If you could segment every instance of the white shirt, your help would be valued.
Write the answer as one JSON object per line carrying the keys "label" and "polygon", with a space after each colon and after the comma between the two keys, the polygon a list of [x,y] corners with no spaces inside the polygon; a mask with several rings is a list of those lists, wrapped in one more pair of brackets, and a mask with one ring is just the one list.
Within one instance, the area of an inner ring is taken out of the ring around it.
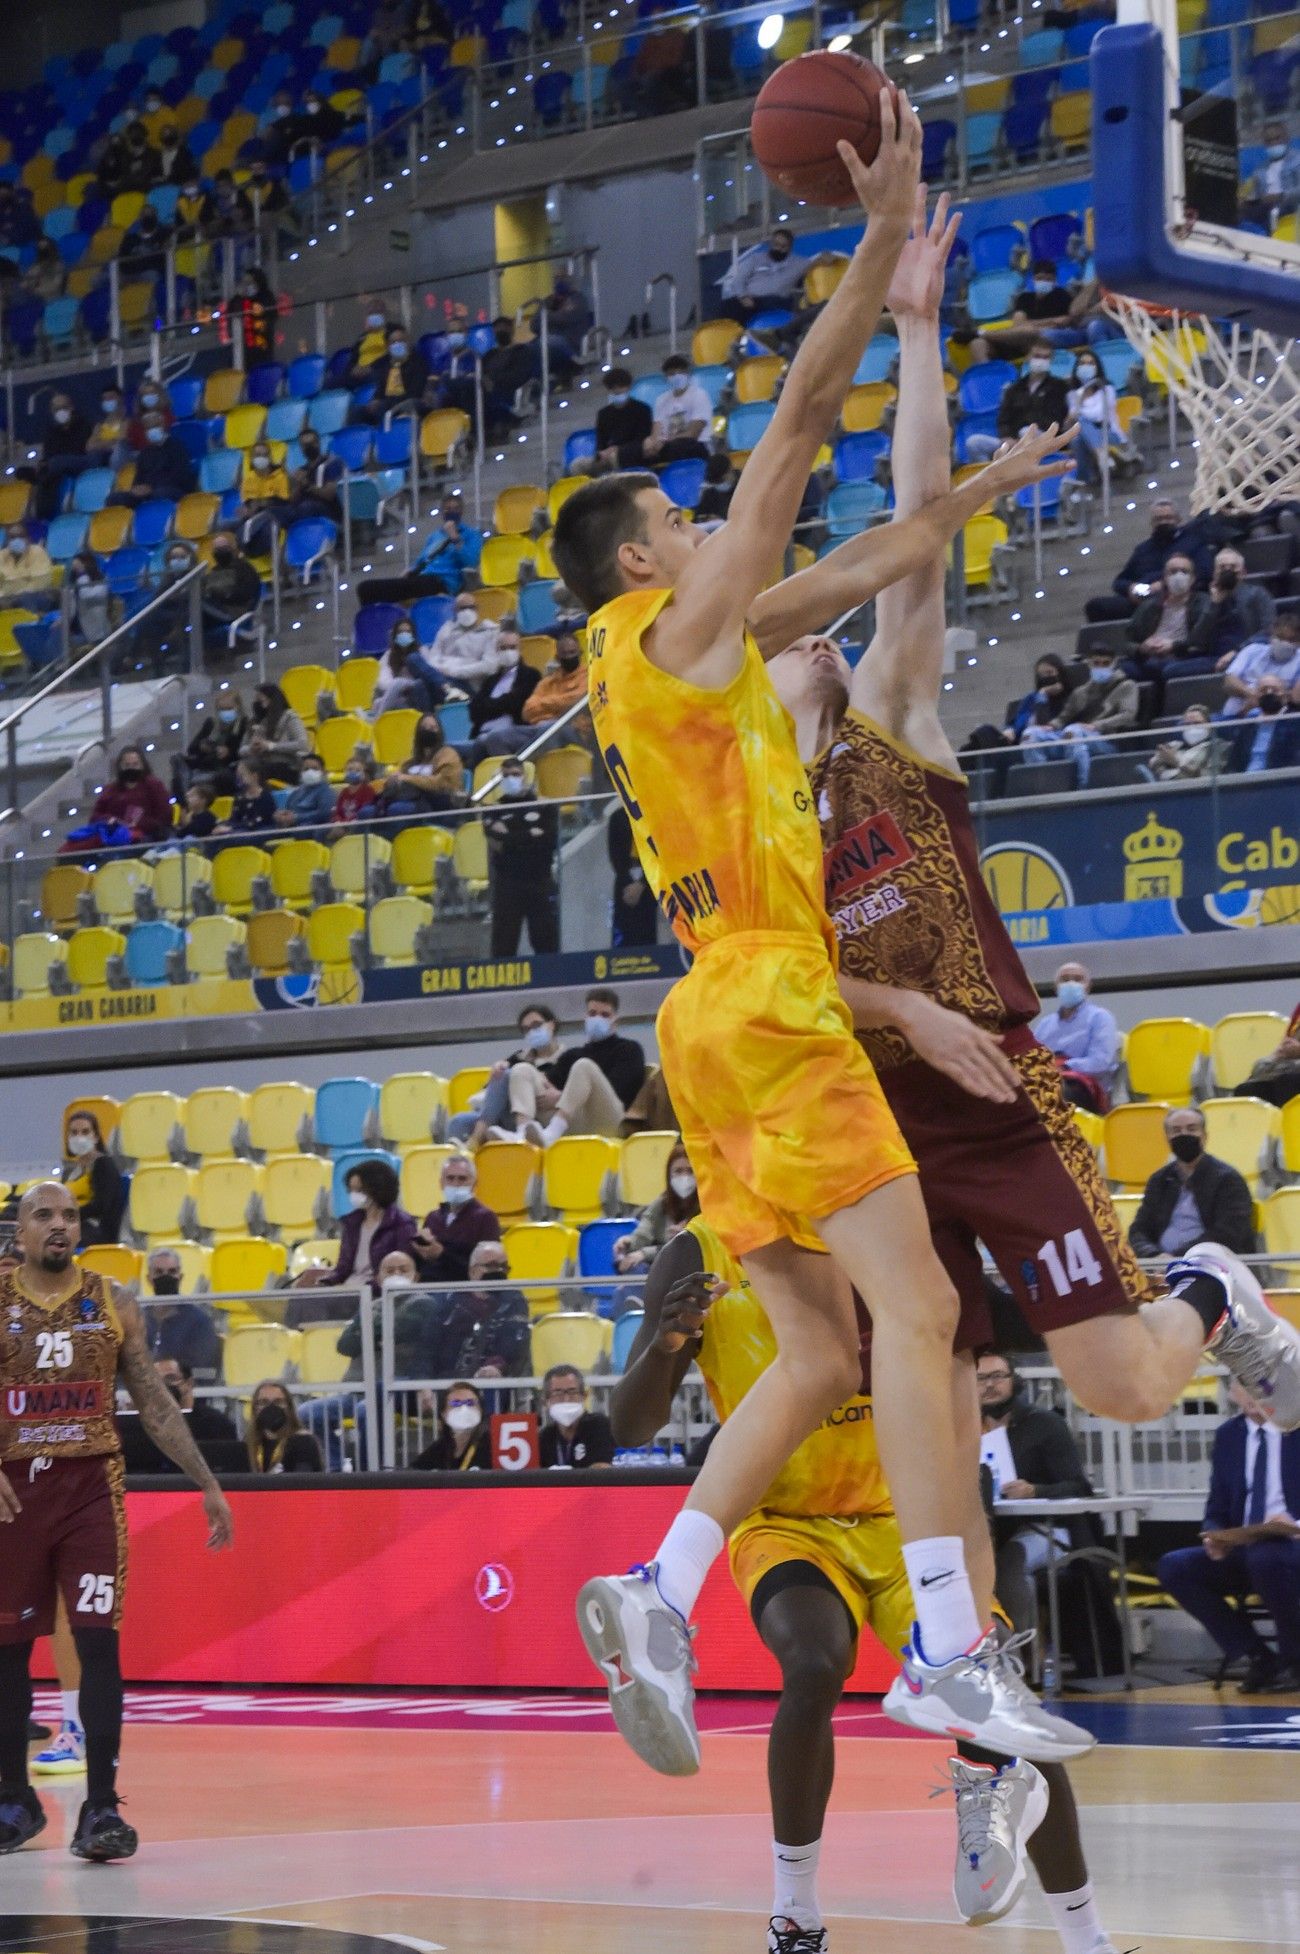
{"label": "white shirt", "polygon": [[1254,1476],[1259,1445],[1263,1441],[1268,1451],[1264,1520],[1296,1517],[1288,1513],[1283,1490],[1281,1468],[1281,1430],[1271,1422],[1259,1426],[1248,1420],[1245,1463],[1246,1490],[1241,1524],[1248,1524]]}
{"label": "white shirt", "polygon": [[706,430],[712,420],[713,410],[710,396],[702,386],[692,380],[680,394],[670,386],[656,400],[653,410],[654,431],[665,440],[679,438],[692,423],[701,423]]}

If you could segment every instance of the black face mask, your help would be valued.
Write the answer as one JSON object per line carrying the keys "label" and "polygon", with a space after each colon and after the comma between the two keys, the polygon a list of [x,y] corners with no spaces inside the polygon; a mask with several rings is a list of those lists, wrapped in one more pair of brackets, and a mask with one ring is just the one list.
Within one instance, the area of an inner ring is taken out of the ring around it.
{"label": "black face mask", "polygon": [[1217,579],[1220,590],[1224,592],[1235,591],[1239,583],[1239,572],[1234,568],[1226,567],[1219,570]]}
{"label": "black face mask", "polygon": [[558,664],[563,671],[571,671],[576,669],[580,662],[580,653],[575,653],[569,654],[558,654]]}
{"label": "black face mask", "polygon": [[156,1296],[174,1296],[179,1295],[181,1287],[181,1279],[178,1274],[160,1273],[153,1278],[153,1288]]}
{"label": "black face mask", "polygon": [[223,565],[233,562],[235,555],[234,549],[228,545],[214,547],[213,553],[214,562]]}
{"label": "black face mask", "polygon": [[1178,1160],[1189,1165],[1195,1162],[1204,1152],[1204,1141],[1197,1135],[1190,1133],[1182,1133],[1173,1137],[1170,1142],[1171,1151]]}
{"label": "black face mask", "polygon": [[260,1408],[256,1415],[256,1422],[260,1431],[266,1435],[274,1437],[284,1430],[288,1422],[288,1413],[282,1404],[272,1403]]}
{"label": "black face mask", "polygon": [[119,771],[119,780],[124,783],[137,783],[145,777],[143,768],[137,767],[121,767]]}
{"label": "black face mask", "polygon": [[1177,532],[1177,525],[1168,521],[1153,525],[1151,533],[1153,540],[1162,543],[1171,543]]}
{"label": "black face mask", "polygon": [[1285,702],[1283,697],[1280,693],[1272,692],[1261,693],[1258,703],[1260,712],[1267,715],[1274,715],[1283,711]]}

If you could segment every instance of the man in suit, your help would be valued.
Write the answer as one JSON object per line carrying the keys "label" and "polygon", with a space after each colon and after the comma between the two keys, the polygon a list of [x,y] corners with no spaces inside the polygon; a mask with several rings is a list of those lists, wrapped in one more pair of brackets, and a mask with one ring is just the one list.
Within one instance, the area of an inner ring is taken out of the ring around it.
{"label": "man in suit", "polygon": [[1248,1182],[1233,1166],[1205,1152],[1206,1122],[1198,1107],[1190,1106],[1172,1109],[1164,1123],[1172,1158],[1151,1176],[1129,1230],[1129,1243],[1139,1257],[1182,1256],[1198,1242],[1216,1241],[1237,1254],[1252,1254],[1256,1245],[1253,1202]]}
{"label": "man in suit", "polygon": [[[1229,1392],[1241,1413],[1222,1424],[1214,1441],[1209,1492],[1198,1545],[1168,1552],[1158,1561],[1157,1576],[1174,1599],[1206,1629],[1229,1660],[1245,1659],[1247,1669],[1239,1687],[1243,1693],[1300,1691],[1300,1461],[1300,1433],[1284,1435],[1273,1424],[1270,1410],[1234,1381]],[[1276,1649],[1263,1639],[1242,1607],[1232,1608],[1229,1597],[1242,1601],[1256,1593],[1274,1618]]]}

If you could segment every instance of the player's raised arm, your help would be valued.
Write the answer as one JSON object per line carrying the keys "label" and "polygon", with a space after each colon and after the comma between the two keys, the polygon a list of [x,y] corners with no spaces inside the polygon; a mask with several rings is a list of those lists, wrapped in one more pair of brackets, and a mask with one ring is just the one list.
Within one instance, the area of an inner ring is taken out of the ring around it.
{"label": "player's raised arm", "polygon": [[114,1299],[123,1333],[118,1372],[140,1415],[144,1429],[163,1453],[200,1488],[210,1529],[208,1545],[217,1549],[229,1545],[233,1530],[231,1510],[223,1492],[193,1438],[180,1409],[160,1379],[147,1344],[140,1307],[128,1291],[115,1287]]}
{"label": "player's raised arm", "polygon": [[610,1413],[616,1444],[630,1447],[646,1443],[666,1425],[675,1394],[689,1369],[699,1343],[699,1332],[711,1300],[712,1279],[704,1273],[701,1250],[694,1236],[683,1229],[664,1248],[651,1265],[643,1295],[645,1315],[629,1354],[627,1365],[611,1396]]}

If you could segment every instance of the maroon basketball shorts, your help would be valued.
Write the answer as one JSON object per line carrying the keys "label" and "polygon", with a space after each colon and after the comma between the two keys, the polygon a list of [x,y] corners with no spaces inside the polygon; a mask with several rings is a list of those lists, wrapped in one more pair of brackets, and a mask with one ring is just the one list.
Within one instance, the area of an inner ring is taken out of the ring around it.
{"label": "maroon basketball shorts", "polygon": [[127,1547],[123,1468],[120,1454],[97,1456],[51,1456],[3,1461],[2,1467],[22,1507],[16,1519],[0,1528],[0,1645],[28,1641],[53,1631],[57,1595],[62,1594],[72,1629],[119,1627],[125,1586]]}

